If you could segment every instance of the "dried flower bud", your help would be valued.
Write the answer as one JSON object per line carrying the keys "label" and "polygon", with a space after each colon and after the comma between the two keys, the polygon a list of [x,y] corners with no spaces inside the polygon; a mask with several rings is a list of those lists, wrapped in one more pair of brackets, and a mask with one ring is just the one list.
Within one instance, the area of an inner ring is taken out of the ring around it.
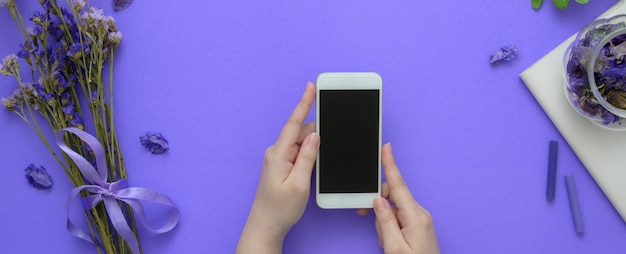
{"label": "dried flower bud", "polygon": [[90,24],[98,24],[104,21],[104,17],[103,13],[104,13],[102,9],[94,8],[96,7],[91,7],[88,12],[86,12],[81,15],[81,19],[86,22]]}
{"label": "dried flower bud", "polygon": [[6,98],[2,98],[2,103],[5,108],[11,111],[14,111],[15,106],[16,106],[12,100]]}
{"label": "dried flower bud", "polygon": [[86,4],[84,0],[72,0],[72,5],[73,9],[76,13],[80,13],[83,9],[85,5]]}
{"label": "dried flower bud", "polygon": [[7,66],[5,67],[9,69],[10,69],[19,67],[18,62],[18,58],[16,54],[10,54],[3,59],[3,65]]}
{"label": "dried flower bud", "polygon": [[105,22],[107,25],[110,32],[117,32],[118,30],[117,26],[116,26],[114,18],[111,16],[109,16],[105,18]]}
{"label": "dried flower bud", "polygon": [[149,132],[145,135],[140,137],[140,141],[142,145],[152,153],[155,154],[162,154],[166,152],[169,148],[169,145],[167,140],[163,137],[161,133],[151,133]]}
{"label": "dried flower bud", "polygon": [[0,0],[0,7],[14,8],[15,7],[15,3],[14,0]]}
{"label": "dried flower bud", "polygon": [[0,64],[0,74],[8,76],[11,76],[12,75],[6,67],[7,66],[5,66],[2,64]]}
{"label": "dried flower bud", "polygon": [[119,31],[115,32],[112,32],[108,34],[108,40],[114,45],[119,45],[121,42],[122,37],[122,33]]}
{"label": "dried flower bud", "polygon": [[28,181],[33,187],[40,189],[47,189],[53,186],[53,182],[52,177],[48,174],[46,170],[43,166],[37,167],[33,164],[30,164],[25,170],[25,175]]}

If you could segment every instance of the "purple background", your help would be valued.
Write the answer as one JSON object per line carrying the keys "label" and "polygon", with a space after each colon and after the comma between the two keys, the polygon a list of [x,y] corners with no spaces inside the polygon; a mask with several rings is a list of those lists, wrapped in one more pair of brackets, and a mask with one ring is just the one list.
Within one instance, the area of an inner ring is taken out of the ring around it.
{"label": "purple background", "polygon": [[[330,71],[376,71],[384,80],[383,141],[393,143],[397,162],[416,199],[433,214],[442,253],[626,253],[626,224],[619,216],[517,75],[617,1],[593,1],[585,6],[573,2],[568,10],[558,11],[548,0],[538,12],[531,9],[529,1],[359,1],[158,1],[136,1],[129,9],[114,14],[106,0],[93,0],[92,4],[105,7],[106,14],[113,14],[125,37],[115,62],[116,122],[131,185],[154,189],[169,195],[183,211],[179,226],[171,232],[157,235],[141,230],[145,253],[233,253],[254,197],[264,150],[274,141],[308,81],[314,81],[319,73]],[[66,201],[72,185],[35,135],[18,117],[3,109],[0,113],[0,175],[4,196],[0,216],[0,253],[95,253],[93,246],[75,238],[65,231]],[[360,217],[352,210],[322,210],[316,206],[312,196],[302,220],[290,232],[285,241],[284,253],[380,253],[372,215]],[[565,188],[564,174],[575,174],[586,231],[584,235],[575,234]],[[22,172],[29,163],[46,166],[56,182],[52,190],[40,191],[28,186]],[[0,58],[17,50],[19,35],[5,8],[0,11]],[[555,201],[549,203],[545,198],[549,140],[560,141]],[[148,131],[160,131],[170,140],[171,150],[162,156],[152,155],[140,146],[138,137]],[[489,55],[506,44],[515,44],[521,52],[516,60],[496,66],[489,65]],[[0,96],[8,96],[17,85],[11,77],[0,77]],[[148,207],[153,224],[164,218],[165,212],[155,207]],[[75,221],[84,220],[77,211]]]}

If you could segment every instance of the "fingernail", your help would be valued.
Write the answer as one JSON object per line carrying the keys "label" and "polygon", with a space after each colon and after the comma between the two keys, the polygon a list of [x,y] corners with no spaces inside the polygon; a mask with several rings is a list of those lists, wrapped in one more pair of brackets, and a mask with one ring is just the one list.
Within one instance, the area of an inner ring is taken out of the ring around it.
{"label": "fingernail", "polygon": [[319,147],[320,139],[319,135],[315,132],[308,135],[303,142],[303,146],[308,146]]}
{"label": "fingernail", "polygon": [[374,199],[374,209],[376,212],[377,213],[383,211],[388,205],[387,201],[381,197],[378,197]]}

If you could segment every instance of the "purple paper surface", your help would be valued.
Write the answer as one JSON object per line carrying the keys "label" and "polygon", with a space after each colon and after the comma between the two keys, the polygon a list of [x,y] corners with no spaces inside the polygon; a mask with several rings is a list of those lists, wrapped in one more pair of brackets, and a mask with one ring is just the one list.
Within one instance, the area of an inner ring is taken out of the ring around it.
{"label": "purple paper surface", "polygon": [[[568,146],[517,75],[617,1],[592,1],[585,6],[573,2],[564,12],[547,3],[538,11],[531,10],[530,1],[403,1],[395,2],[350,0],[282,2],[262,1],[135,1],[129,9],[114,13],[108,1],[91,1],[113,16],[124,35],[115,62],[115,120],[131,186],[150,188],[168,195],[181,209],[180,225],[169,233],[157,235],[140,229],[144,253],[233,253],[255,194],[265,148],[273,143],[309,80],[314,81],[319,73],[330,71],[376,71],[384,81],[383,142],[392,142],[397,163],[416,200],[432,213],[442,253],[626,253],[626,225]],[[0,113],[0,162],[4,204],[0,210],[0,253],[95,253],[94,247],[70,235],[65,228],[67,198],[72,185],[34,133],[15,115],[3,109]],[[354,210],[323,210],[317,207],[312,197],[301,221],[292,228],[284,243],[284,253],[382,253],[375,232],[373,215],[359,217]],[[555,201],[545,201],[547,149],[549,139],[561,142],[557,177],[575,173],[582,213],[585,217],[585,234],[581,237],[574,232],[564,182],[557,183]],[[0,9],[0,57],[16,52],[20,37],[6,9]],[[28,186],[22,170],[31,163],[45,166],[56,182],[52,190],[40,191]],[[148,131],[157,131],[168,137],[170,151],[155,157],[136,140]],[[494,66],[488,63],[490,54],[509,43],[520,49],[517,59]],[[0,76],[0,97],[10,95],[16,86],[13,78]],[[148,204],[146,210],[149,221],[162,221],[168,213]],[[77,208],[73,217],[82,216]]]}

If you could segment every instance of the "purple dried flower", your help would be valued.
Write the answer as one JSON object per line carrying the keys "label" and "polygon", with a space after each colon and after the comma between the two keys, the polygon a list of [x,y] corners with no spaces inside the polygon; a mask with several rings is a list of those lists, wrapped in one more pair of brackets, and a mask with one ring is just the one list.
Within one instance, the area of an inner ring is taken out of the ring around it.
{"label": "purple dried flower", "polygon": [[510,45],[503,47],[499,50],[491,55],[491,58],[490,63],[493,64],[497,64],[503,61],[509,61],[513,59],[517,56],[518,52],[518,50],[515,46],[511,45]]}
{"label": "purple dried flower", "polygon": [[75,106],[74,102],[70,101],[63,109],[63,111],[66,115],[71,116],[72,116],[75,110]]}
{"label": "purple dried flower", "polygon": [[46,102],[46,103],[50,103],[51,101],[55,99],[55,97],[54,93],[46,93],[41,96],[42,100]]}
{"label": "purple dried flower", "polygon": [[76,43],[72,44],[66,54],[67,54],[68,57],[73,57],[79,53],[80,53],[82,49],[82,45],[81,47],[80,43]]}
{"label": "purple dried flower", "polygon": [[70,84],[65,77],[61,72],[57,72],[57,74],[55,76],[59,84],[62,88],[67,88],[71,85]]}
{"label": "purple dried flower", "polygon": [[606,110],[604,110],[601,115],[601,119],[602,118],[604,122],[602,122],[606,125],[617,122],[619,124],[621,124],[620,119],[619,117],[613,114]]}
{"label": "purple dried flower", "polygon": [[63,92],[62,92],[60,96],[61,102],[64,105],[69,103],[70,102],[74,103],[70,100],[71,96],[71,93],[69,91],[65,91]]}
{"label": "purple dried flower", "polygon": [[25,176],[27,179],[29,184],[38,189],[47,189],[53,186],[53,182],[52,177],[48,174],[46,170],[43,166],[37,167],[33,164],[30,164],[25,170]]}
{"label": "purple dried flower", "polygon": [[72,121],[71,119],[70,124],[72,127],[76,127],[82,129],[83,127],[84,121],[80,114],[78,112],[74,112],[72,116]]}
{"label": "purple dried flower", "polygon": [[30,57],[30,52],[28,50],[20,49],[17,53],[16,55],[20,58],[25,59],[29,59]]}
{"label": "purple dried flower", "polygon": [[149,132],[145,135],[140,137],[140,141],[142,145],[152,153],[155,154],[162,154],[166,152],[169,148],[169,145],[167,140],[163,137],[161,133],[151,133]]}
{"label": "purple dried flower", "polygon": [[115,11],[119,11],[123,10],[127,8],[132,4],[133,0],[112,0],[112,5]]}
{"label": "purple dried flower", "polygon": [[42,13],[38,11],[37,11],[33,13],[29,19],[30,20],[34,22],[39,25],[43,24],[43,21],[47,19],[46,18],[45,14]]}
{"label": "purple dried flower", "polygon": [[43,28],[41,26],[37,25],[34,27],[30,27],[26,29],[27,34],[34,37],[38,36],[43,32]]}
{"label": "purple dried flower", "polygon": [[43,3],[41,0],[39,1],[42,2],[42,6],[44,9],[48,11],[52,9],[53,7],[50,1],[48,0],[43,0]]}

